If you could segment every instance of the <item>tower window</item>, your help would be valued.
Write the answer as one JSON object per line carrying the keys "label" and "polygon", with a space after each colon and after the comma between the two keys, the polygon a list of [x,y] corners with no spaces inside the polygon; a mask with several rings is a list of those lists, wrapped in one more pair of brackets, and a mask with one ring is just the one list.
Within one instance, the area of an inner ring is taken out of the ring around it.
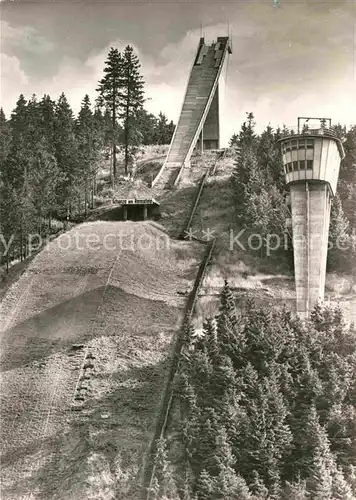
{"label": "tower window", "polygon": [[313,169],[313,160],[307,160],[307,169]]}
{"label": "tower window", "polygon": [[300,160],[299,163],[299,169],[301,170],[305,170],[306,166],[306,161],[302,160]]}
{"label": "tower window", "polygon": [[298,161],[294,161],[293,164],[293,170],[296,171],[298,170]]}
{"label": "tower window", "polygon": [[307,139],[306,145],[307,149],[313,149],[314,147],[314,140],[312,139]]}

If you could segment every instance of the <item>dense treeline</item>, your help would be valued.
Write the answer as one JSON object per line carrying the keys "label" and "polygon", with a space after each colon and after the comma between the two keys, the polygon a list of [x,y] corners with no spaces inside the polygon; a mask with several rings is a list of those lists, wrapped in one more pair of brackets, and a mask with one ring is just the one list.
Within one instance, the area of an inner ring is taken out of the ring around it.
{"label": "dense treeline", "polygon": [[[4,112],[0,109],[0,230],[1,236],[0,263],[7,263],[14,258],[24,259],[29,252],[30,234],[36,234],[43,238],[57,231],[62,224],[57,220],[73,220],[80,214],[86,215],[88,207],[92,207],[96,186],[96,175],[105,156],[113,159],[112,163],[116,162],[116,150],[122,151],[127,172],[129,158],[135,154],[137,146],[151,144],[169,144],[175,126],[161,112],[157,118],[143,108],[144,82],[139,73],[139,62],[129,45],[121,55],[116,49],[111,49],[104,70],[104,77],[99,83],[97,102],[92,106],[88,95],[84,96],[79,113],[76,117],[64,93],[55,101],[47,94],[40,100],[34,95],[28,100],[20,96],[10,117],[6,119]],[[120,64],[113,69],[111,62],[113,54]],[[115,112],[110,97],[114,92]]]}
{"label": "dense treeline", "polygon": [[[263,248],[266,252],[267,240],[267,235],[276,234],[284,244],[286,233],[290,232],[286,226],[286,221],[290,216],[286,201],[287,190],[285,184],[280,147],[277,141],[286,134],[286,129],[274,129],[269,125],[259,136],[255,130],[255,121],[252,113],[247,113],[247,118],[238,134],[234,134],[230,141],[230,147],[236,147],[238,151],[233,179],[237,213],[237,218],[242,226],[246,227],[250,233],[259,233],[264,242]],[[356,221],[356,125],[348,129],[337,124],[333,129],[342,141],[346,156],[341,163],[337,193],[333,201],[332,206],[329,240],[328,266],[330,270],[350,270],[355,266],[356,258],[356,241],[355,237]],[[280,245],[279,252],[289,255],[284,250],[284,245]]]}
{"label": "dense treeline", "polygon": [[247,301],[237,314],[230,288],[226,282],[221,294],[220,311],[215,318],[206,320],[202,335],[196,336],[191,326],[186,326],[185,345],[176,385],[176,393],[179,400],[179,422],[168,442],[160,441],[156,458],[156,473],[152,487],[152,498],[208,500],[218,499],[255,500],[269,499],[280,500],[352,500],[356,495],[356,340],[354,327],[346,325],[340,308],[315,308],[308,323],[304,323],[292,317],[286,309],[272,311],[259,308],[251,301]]}

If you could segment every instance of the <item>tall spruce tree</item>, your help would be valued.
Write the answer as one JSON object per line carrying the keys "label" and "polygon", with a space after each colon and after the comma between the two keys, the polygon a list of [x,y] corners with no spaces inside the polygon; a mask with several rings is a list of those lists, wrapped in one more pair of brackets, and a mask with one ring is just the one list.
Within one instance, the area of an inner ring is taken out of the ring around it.
{"label": "tall spruce tree", "polygon": [[59,201],[66,214],[67,220],[69,220],[74,210],[74,202],[78,196],[82,181],[80,174],[78,156],[77,143],[75,133],[75,124],[73,112],[64,93],[62,93],[57,101],[55,109],[55,155],[61,174],[61,180],[58,186],[58,191]]}
{"label": "tall spruce tree", "polygon": [[172,121],[168,122],[166,115],[164,113],[160,112],[158,116],[156,128],[155,132],[157,144],[163,145],[164,144],[170,144],[175,127]]}
{"label": "tall spruce tree", "polygon": [[78,146],[78,158],[80,165],[80,169],[84,184],[84,199],[85,215],[87,215],[87,208],[89,201],[90,184],[92,187],[92,193],[94,189],[95,177],[100,157],[103,141],[98,129],[99,124],[98,121],[98,115],[94,116],[91,107],[90,99],[88,95],[85,95],[78,116],[76,126],[76,134]]}
{"label": "tall spruce tree", "polygon": [[123,123],[125,172],[127,175],[130,153],[130,149],[137,144],[136,140],[137,136],[137,130],[135,126],[138,114],[142,109],[144,102],[144,80],[140,73],[141,66],[139,60],[132,47],[128,44],[121,56],[122,66],[119,84],[119,103],[118,101],[119,116]]}
{"label": "tall spruce tree", "polygon": [[122,55],[120,53],[117,48],[111,47],[106,62],[105,60],[104,77],[98,82],[99,84],[97,90],[99,94],[97,101],[99,106],[104,107],[110,115],[111,119],[112,163],[112,183],[114,183],[117,173],[117,158],[116,154],[117,140],[117,121],[119,117],[119,107],[122,103],[123,71],[124,71]]}
{"label": "tall spruce tree", "polygon": [[11,139],[10,125],[8,121],[2,108],[0,108],[0,180],[1,178],[1,173],[3,169],[5,161],[9,152],[10,143]]}

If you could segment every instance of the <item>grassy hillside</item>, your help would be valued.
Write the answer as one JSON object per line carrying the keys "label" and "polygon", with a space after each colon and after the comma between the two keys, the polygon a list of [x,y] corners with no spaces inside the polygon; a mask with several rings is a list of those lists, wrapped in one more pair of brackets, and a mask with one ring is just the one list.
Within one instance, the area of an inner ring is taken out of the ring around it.
{"label": "grassy hillside", "polygon": [[[2,462],[2,499],[26,498],[32,491],[36,498],[111,498],[128,473],[131,486],[138,482],[141,462],[153,430],[166,374],[173,337],[180,323],[184,297],[176,293],[189,289],[195,277],[201,254],[200,245],[171,241],[159,226],[149,223],[92,222],[80,225],[51,243],[33,260],[17,282],[11,286],[0,307],[2,348],[2,393],[1,397],[2,417],[1,433],[4,446]],[[122,481],[115,485],[118,467],[122,472]]]}

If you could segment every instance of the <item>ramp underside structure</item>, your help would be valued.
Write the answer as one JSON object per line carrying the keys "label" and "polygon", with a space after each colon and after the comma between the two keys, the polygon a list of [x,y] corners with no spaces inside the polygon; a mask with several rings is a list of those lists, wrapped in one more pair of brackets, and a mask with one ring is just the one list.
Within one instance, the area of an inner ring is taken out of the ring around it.
{"label": "ramp underside structure", "polygon": [[154,181],[152,185],[164,183],[174,184],[182,167],[189,164],[192,153],[197,144],[200,148],[213,149],[219,149],[219,80],[224,64],[227,59],[227,53],[231,53],[229,37],[218,37],[216,42],[210,45],[205,45],[204,38],[200,39],[198,49],[190,75],[179,119],[171,143],[165,163]]}

